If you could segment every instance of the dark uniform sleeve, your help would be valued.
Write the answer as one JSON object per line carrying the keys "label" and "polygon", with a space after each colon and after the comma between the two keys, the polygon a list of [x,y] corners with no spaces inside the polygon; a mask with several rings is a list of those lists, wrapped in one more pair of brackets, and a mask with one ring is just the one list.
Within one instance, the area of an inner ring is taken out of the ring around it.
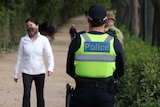
{"label": "dark uniform sleeve", "polygon": [[122,46],[118,39],[115,38],[114,41],[114,46],[116,54],[117,54],[116,59],[116,69],[114,73],[114,77],[116,78],[121,77],[124,75],[125,69],[124,53]]}
{"label": "dark uniform sleeve", "polygon": [[66,69],[66,73],[72,77],[73,79],[75,75],[75,71],[74,60],[75,52],[79,49],[80,45],[80,37],[79,33],[77,33],[76,38],[73,39],[70,44],[69,47],[67,58]]}

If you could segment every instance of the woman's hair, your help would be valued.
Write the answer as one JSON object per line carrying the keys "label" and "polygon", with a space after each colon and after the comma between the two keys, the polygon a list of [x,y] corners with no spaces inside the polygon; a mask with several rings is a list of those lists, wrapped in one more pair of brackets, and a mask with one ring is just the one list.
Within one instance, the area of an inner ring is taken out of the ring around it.
{"label": "woman's hair", "polygon": [[30,17],[32,18],[28,18],[26,21],[26,24],[29,20],[30,21],[36,24],[37,25],[39,25],[39,32],[44,35],[46,36],[49,35],[47,36],[51,36],[55,33],[56,29],[54,25],[53,27],[53,23],[44,22],[41,24],[39,24],[36,18]]}
{"label": "woman's hair", "polygon": [[30,19],[29,17],[26,21],[26,24],[29,20],[30,21],[36,24],[37,26],[39,24],[37,19],[32,17]]}

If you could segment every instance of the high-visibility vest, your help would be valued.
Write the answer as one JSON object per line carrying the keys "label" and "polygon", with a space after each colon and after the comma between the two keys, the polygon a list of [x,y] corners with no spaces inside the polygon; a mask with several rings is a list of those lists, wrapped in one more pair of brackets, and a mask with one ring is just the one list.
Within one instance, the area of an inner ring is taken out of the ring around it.
{"label": "high-visibility vest", "polygon": [[75,55],[75,59],[74,63],[75,67],[75,71],[76,75],[81,77],[98,78],[106,78],[112,76],[114,72],[116,67],[115,68],[115,63],[116,55],[113,44],[114,43],[114,39],[113,37],[108,35],[109,34],[96,35],[94,34],[84,33],[80,35],[81,40],[81,44],[80,48],[76,51]]}

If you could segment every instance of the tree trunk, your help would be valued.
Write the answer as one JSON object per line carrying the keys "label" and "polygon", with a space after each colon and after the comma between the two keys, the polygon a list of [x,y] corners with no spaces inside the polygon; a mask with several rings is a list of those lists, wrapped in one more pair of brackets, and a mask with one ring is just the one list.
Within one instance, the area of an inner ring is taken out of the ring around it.
{"label": "tree trunk", "polygon": [[121,17],[122,21],[122,25],[123,23],[129,31],[130,31],[131,35],[137,35],[137,37],[140,33],[141,20],[140,22],[141,18],[140,20],[141,9],[139,3],[139,1],[137,0],[123,0],[122,3],[122,10],[121,8],[122,12],[121,11],[122,15],[122,19]]}
{"label": "tree trunk", "polygon": [[140,34],[140,27],[141,23],[140,18],[141,11],[140,6],[138,0],[134,0],[134,3],[133,8],[134,6],[133,10],[134,8],[133,15],[133,24],[134,22],[133,30],[133,34],[137,36]]}
{"label": "tree trunk", "polygon": [[151,0],[146,0],[148,1],[147,4],[147,8],[148,6],[147,11],[147,39],[151,41],[153,36],[152,35],[153,24],[154,14],[154,8]]}
{"label": "tree trunk", "polygon": [[121,17],[122,20],[122,24],[124,24],[127,29],[130,30],[130,8],[131,8],[130,4],[130,0],[123,0],[122,5],[122,10],[121,8],[122,12],[121,10],[122,16],[121,14],[122,18]]}
{"label": "tree trunk", "polygon": [[156,42],[159,48],[160,46],[160,35],[159,37],[160,32],[159,27],[160,23],[159,19],[160,21],[160,0],[152,0],[153,5],[155,10],[154,11],[154,17],[153,28],[153,32],[152,30],[153,34],[152,32],[153,36],[152,40],[152,44],[153,46]]}

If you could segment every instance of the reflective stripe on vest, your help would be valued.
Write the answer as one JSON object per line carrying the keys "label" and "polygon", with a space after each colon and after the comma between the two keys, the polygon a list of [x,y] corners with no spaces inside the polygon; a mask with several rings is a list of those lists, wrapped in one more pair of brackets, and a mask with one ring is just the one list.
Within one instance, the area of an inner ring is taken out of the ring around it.
{"label": "reflective stripe on vest", "polygon": [[[83,33],[82,35],[85,40],[86,41],[87,41],[91,42],[90,38],[85,34],[87,33]],[[114,38],[112,36],[108,36],[104,41],[104,42],[108,42],[112,39]]]}
{"label": "reflective stripe on vest", "polygon": [[115,56],[103,55],[84,55],[80,54],[82,55],[78,54],[80,55],[75,55],[75,60],[80,61],[92,61],[105,62],[114,62],[115,60]]}

